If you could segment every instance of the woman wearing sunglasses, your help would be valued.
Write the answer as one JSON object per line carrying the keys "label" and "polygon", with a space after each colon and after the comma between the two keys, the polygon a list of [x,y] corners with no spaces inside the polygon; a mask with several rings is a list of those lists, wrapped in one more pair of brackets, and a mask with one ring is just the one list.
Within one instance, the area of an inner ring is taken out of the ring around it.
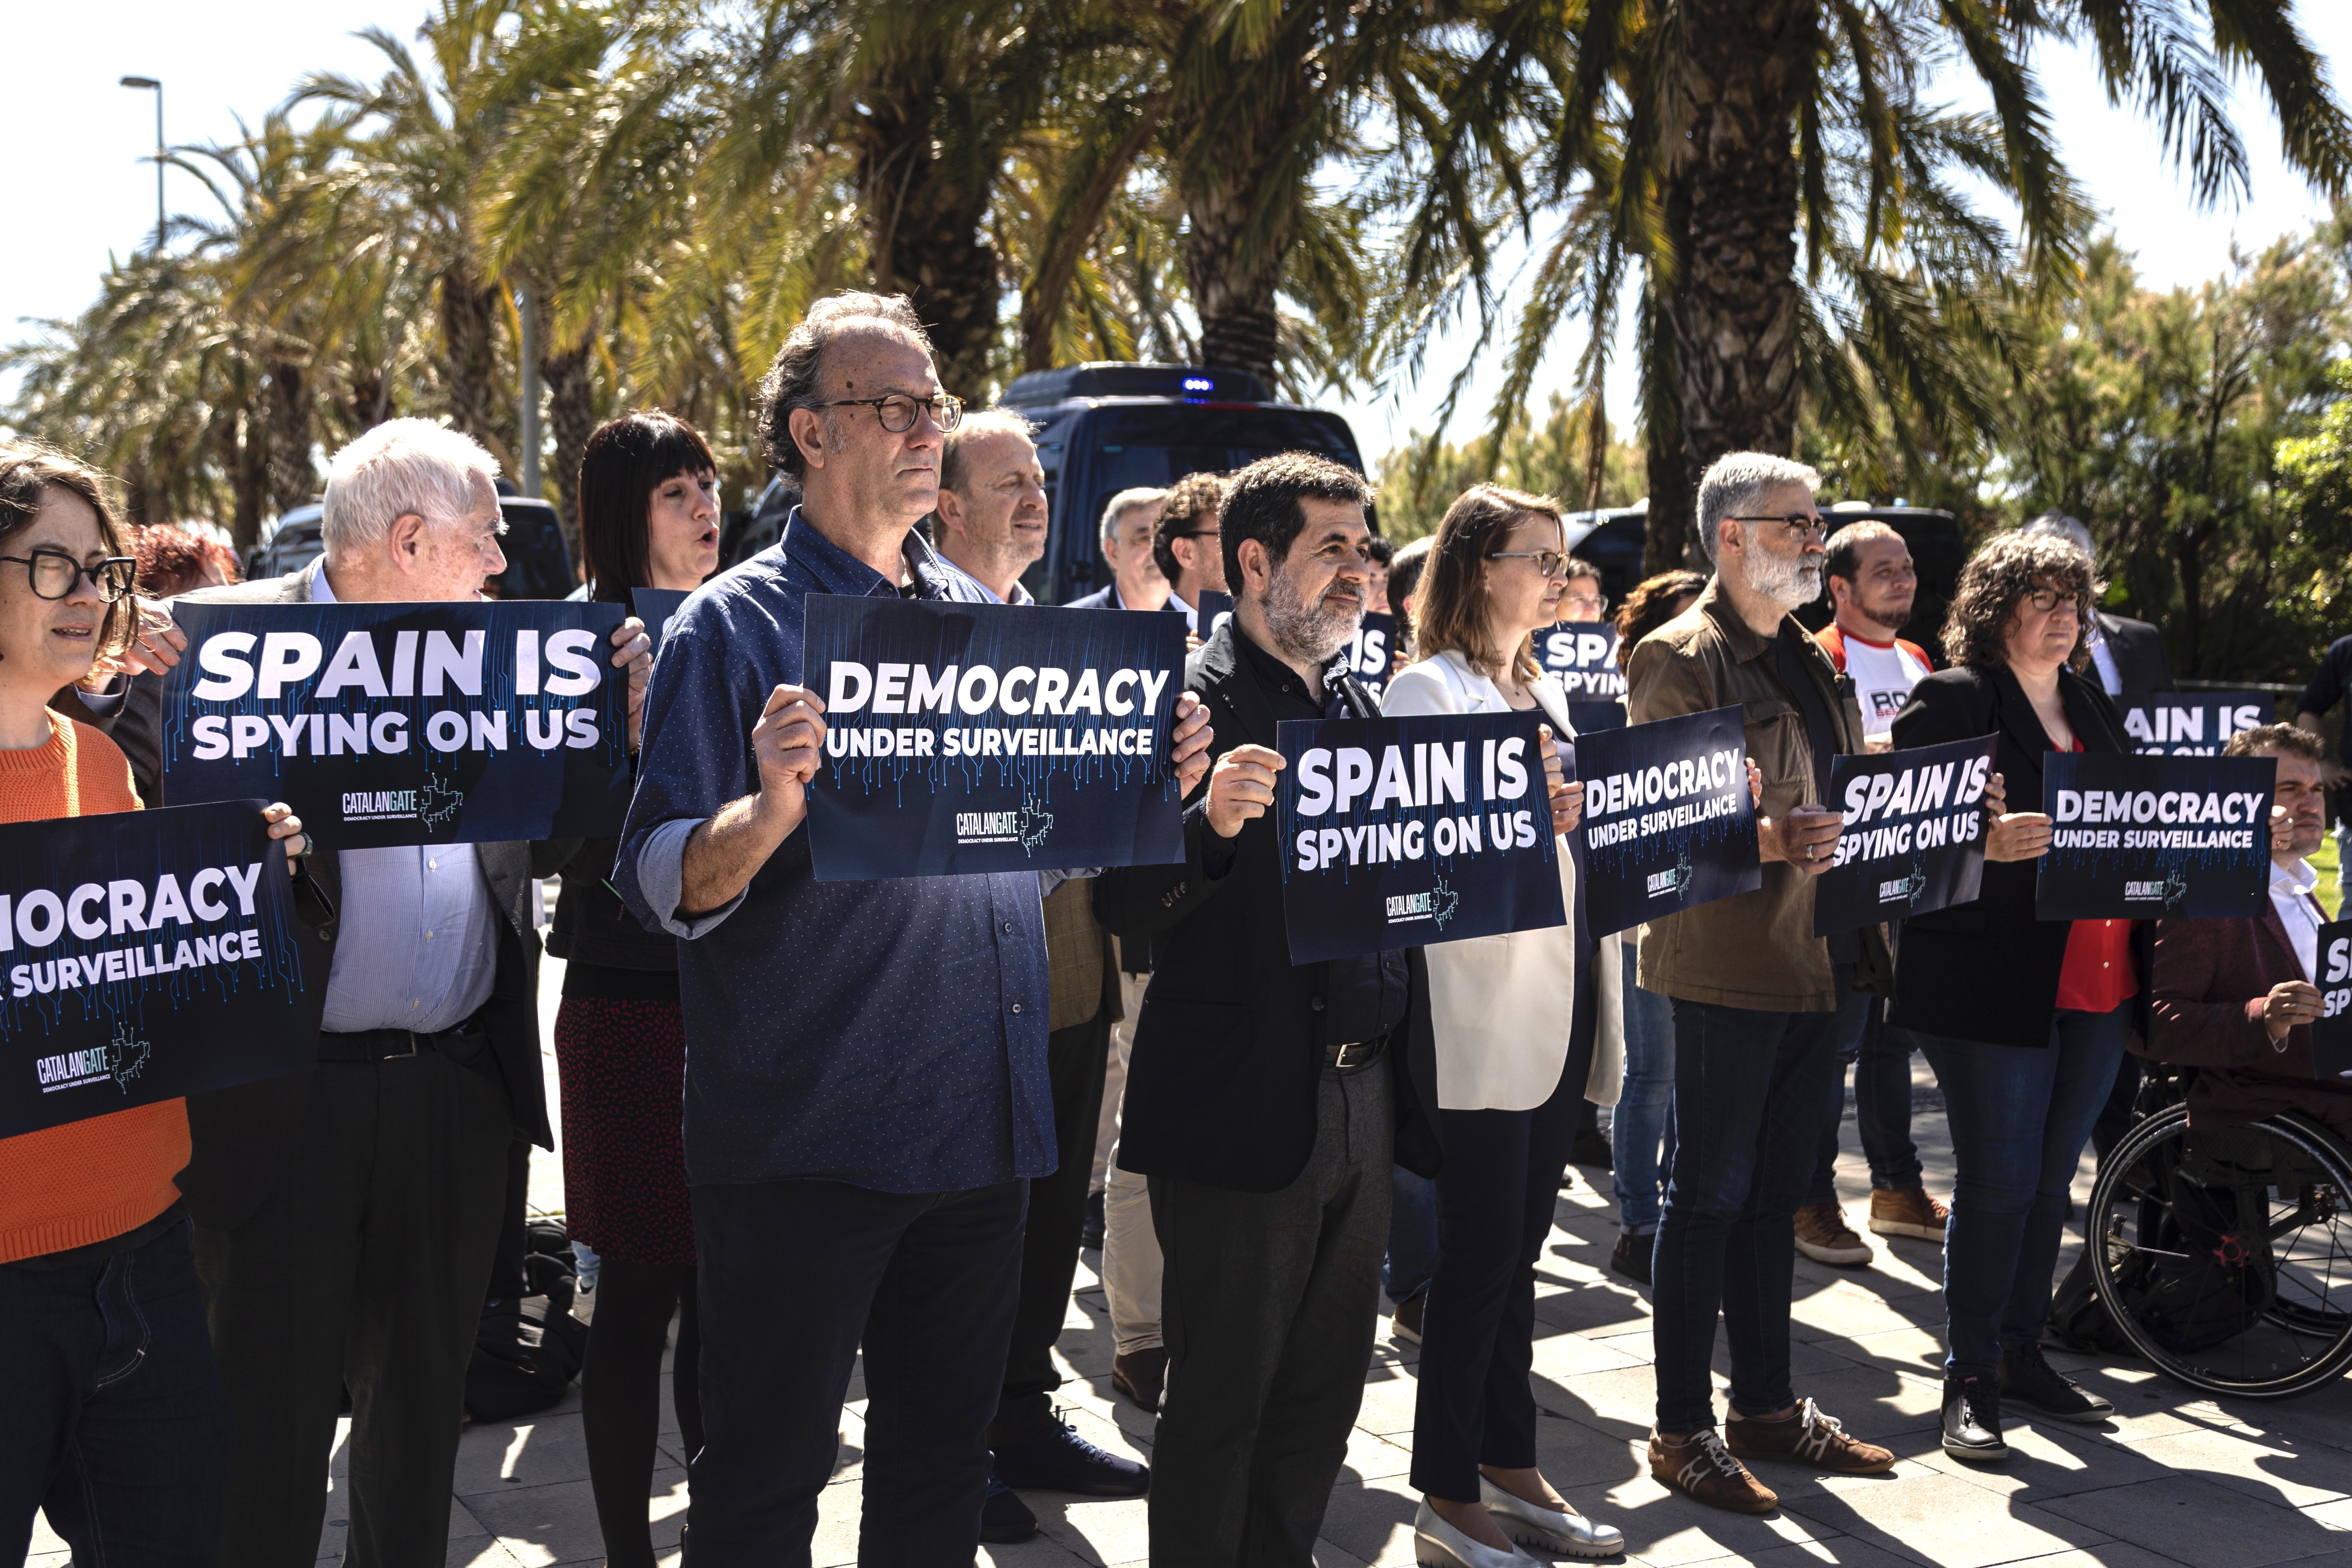
{"label": "woman wearing sunglasses", "polygon": [[[2004,1402],[2063,1422],[2099,1422],[2113,1409],[2051,1368],[2040,1350],[2073,1176],[2137,1018],[2144,1032],[2148,921],[2036,920],[2034,860],[2049,850],[2051,819],[2031,809],[2000,818],[1989,837],[1979,900],[1904,921],[1889,1023],[1916,1031],[1946,1099],[1958,1174],[1944,1251],[1948,1336],[1942,1446],[1958,1458],[1987,1463],[2007,1458],[2000,1415]],[[2132,749],[2116,711],[2095,678],[2084,678],[2092,586],[2086,559],[2060,540],[2010,534],[1989,542],[1964,567],[1941,637],[1952,668],[1922,679],[1892,725],[1897,749],[1998,734],[1997,773],[2010,799],[2031,806],[2043,800],[2043,759],[2052,752],[2118,753]]]}
{"label": "woman wearing sunglasses", "polygon": [[[210,1346],[193,1261],[190,1226],[175,1183],[192,1153],[185,1100],[173,1098],[0,1141],[0,1563],[23,1560],[38,1509],[82,1562],[204,1568],[217,1562],[230,1418]],[[49,710],[51,696],[85,679],[99,661],[136,663],[134,571],[97,472],[44,446],[0,441],[0,823],[140,810],[124,754],[98,729]],[[290,857],[304,846],[300,824],[281,803],[263,814]]]}
{"label": "woman wearing sunglasses", "polygon": [[[1580,814],[1582,785],[1566,785],[1553,800],[1566,926],[1427,945],[1426,958],[1444,1163],[1436,1181],[1443,1245],[1423,1309],[1412,1482],[1424,1496],[1414,1527],[1422,1563],[1486,1568],[1524,1561],[1515,1542],[1576,1557],[1607,1557],[1623,1550],[1622,1531],[1579,1516],[1538,1469],[1532,1367],[1534,1274],[1588,1090],[1614,1096],[1615,1063],[1593,1071],[1595,995],[1588,975],[1592,951],[1568,835]],[[1440,523],[1413,607],[1416,662],[1397,674],[1382,699],[1384,716],[1541,711],[1554,737],[1573,740],[1563,692],[1536,664],[1532,634],[1558,619],[1567,564],[1562,518],[1554,501],[1482,483],[1457,499]]]}

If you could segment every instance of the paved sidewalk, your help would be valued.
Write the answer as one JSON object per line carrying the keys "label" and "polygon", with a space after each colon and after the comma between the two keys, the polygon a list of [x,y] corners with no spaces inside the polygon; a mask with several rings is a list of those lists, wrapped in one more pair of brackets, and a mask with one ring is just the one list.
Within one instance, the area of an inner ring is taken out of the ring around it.
{"label": "paved sidewalk", "polygon": [[[1863,1437],[1892,1446],[1902,1461],[1885,1477],[1820,1479],[1774,1466],[1764,1476],[1784,1499],[1778,1516],[1752,1520],[1700,1508],[1650,1480],[1641,1457],[1653,1405],[1648,1304],[1642,1290],[1606,1270],[1614,1207],[1577,1170],[1541,1263],[1535,1366],[1544,1471],[1582,1510],[1624,1530],[1631,1562],[1674,1568],[1699,1563],[1957,1568],[2032,1563],[2039,1568],[2241,1568],[2302,1561],[2351,1566],[2352,1477],[2352,1383],[2286,1405],[2216,1404],[2164,1382],[2138,1364],[2053,1354],[2053,1360],[2116,1402],[2117,1417],[2095,1428],[2010,1424],[2013,1458],[2001,1469],[1975,1470],[1944,1456],[1937,1444],[1941,1319],[1936,1244],[1880,1237],[1872,1267],[1841,1271],[1799,1259],[1795,1315],[1797,1386]],[[449,1568],[524,1568],[604,1563],[589,1493],[576,1392],[560,1408],[529,1422],[469,1430],[462,1447],[450,1528]],[[1412,1563],[1411,1464],[1415,1352],[1382,1338],[1317,1557],[1321,1568]],[[1077,1428],[1107,1447],[1149,1460],[1150,1419],[1110,1393],[1111,1331],[1088,1253],[1059,1348],[1072,1379],[1061,1394]],[[1147,1559],[1146,1504],[1029,1495],[1045,1534],[1023,1547],[983,1549],[981,1562],[1006,1565],[1129,1564]],[[842,1417],[842,1469],[824,1500],[814,1558],[820,1567],[855,1563],[864,1400],[856,1382]],[[650,1507],[667,1568],[687,1500],[683,1466],[667,1412]],[[1949,1193],[1950,1159],[1938,1098],[1923,1063],[1915,1063],[1915,1127],[1934,1191]],[[340,1447],[320,1561],[340,1560],[345,1503]],[[1859,1221],[1868,1181],[1854,1149],[1850,1110],[1841,1186]],[[542,1154],[534,1166],[534,1199],[560,1208],[560,1165]],[[62,1544],[38,1531],[30,1565],[64,1568]],[[550,1013],[561,965],[549,964]],[[2087,1160],[2075,1192],[2088,1198]]]}

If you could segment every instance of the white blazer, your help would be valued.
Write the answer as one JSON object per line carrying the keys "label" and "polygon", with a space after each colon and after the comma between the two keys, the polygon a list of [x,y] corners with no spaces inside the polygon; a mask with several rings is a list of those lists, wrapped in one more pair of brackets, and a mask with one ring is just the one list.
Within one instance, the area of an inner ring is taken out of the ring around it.
{"label": "white blazer", "polygon": [[[1557,857],[1568,923],[1559,927],[1427,944],[1424,950],[1430,981],[1439,1106],[1447,1110],[1531,1110],[1544,1104],[1558,1088],[1569,1050],[1577,981],[1573,911],[1577,889],[1574,865],[1564,841],[1559,841]],[[1497,686],[1456,652],[1447,652],[1412,664],[1393,678],[1382,697],[1382,714],[1391,717],[1510,711]],[[1534,684],[1531,691],[1559,739],[1574,739],[1563,692],[1549,675]],[[1592,1079],[1617,1088],[1622,1073],[1601,1071],[1598,1047]]]}

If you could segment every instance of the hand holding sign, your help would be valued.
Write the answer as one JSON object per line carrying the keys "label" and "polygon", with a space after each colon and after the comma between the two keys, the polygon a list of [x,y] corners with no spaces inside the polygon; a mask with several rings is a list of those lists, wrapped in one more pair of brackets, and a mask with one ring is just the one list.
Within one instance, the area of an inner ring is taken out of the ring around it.
{"label": "hand holding sign", "polygon": [[1171,732],[1171,764],[1181,797],[1188,798],[1209,769],[1207,752],[1214,734],[1208,723],[1208,711],[1193,692],[1181,693],[1176,708],[1176,722]]}
{"label": "hand holding sign", "polygon": [[1554,734],[1548,723],[1538,727],[1544,761],[1554,835],[1562,835],[1574,831],[1580,820],[1585,789],[1581,782],[1569,783],[1564,780],[1564,770]]}
{"label": "hand holding sign", "polygon": [[1205,815],[1211,829],[1223,838],[1234,838],[1247,821],[1262,816],[1275,803],[1276,774],[1287,764],[1279,752],[1257,744],[1243,744],[1219,758],[1211,774]]}
{"label": "hand holding sign", "polygon": [[299,818],[293,815],[291,807],[281,802],[266,806],[262,814],[269,838],[283,843],[289,876],[293,873],[296,862],[307,852],[309,845]]}
{"label": "hand holding sign", "polygon": [[2263,999],[2261,1016],[2270,1037],[2274,1044],[2284,1040],[2291,1028],[2316,1022],[2322,1015],[2323,999],[2316,986],[2303,981],[2286,981],[2274,985]]}
{"label": "hand holding sign", "polygon": [[642,712],[652,664],[652,643],[644,623],[634,616],[625,618],[611,636],[613,667],[627,671],[627,686],[625,731],[627,751],[634,755],[640,748]]}
{"label": "hand holding sign", "polygon": [[1778,821],[1759,816],[1757,819],[1759,858],[1785,860],[1811,876],[1822,876],[1835,861],[1835,846],[1843,826],[1841,814],[1823,806],[1810,804],[1795,806]]}
{"label": "hand holding sign", "polygon": [[799,826],[807,815],[807,790],[820,765],[824,735],[824,701],[814,691],[795,685],[776,685],[751,732],[752,749],[761,784],[756,808],[778,843]]}

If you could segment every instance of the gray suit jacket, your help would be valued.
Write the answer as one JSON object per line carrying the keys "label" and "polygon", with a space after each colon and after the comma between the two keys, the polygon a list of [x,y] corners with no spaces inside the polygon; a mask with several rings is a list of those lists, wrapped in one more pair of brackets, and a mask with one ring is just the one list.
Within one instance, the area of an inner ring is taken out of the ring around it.
{"label": "gray suit jacket", "polygon": [[[496,979],[481,1016],[495,1074],[506,1089],[518,1136],[551,1149],[542,1077],[538,1012],[539,941],[531,913],[532,879],[552,874],[576,847],[576,841],[481,843],[475,847],[483,882],[502,919],[497,929]],[[308,1072],[194,1096],[187,1101],[194,1154],[179,1184],[199,1225],[231,1229],[250,1218],[271,1191],[309,1099]],[[109,732],[131,761],[135,782],[149,805],[159,805],[163,682],[143,674],[133,680]],[[323,1013],[328,973],[341,923],[331,913],[341,907],[340,861],[329,836],[319,836],[307,869],[330,913],[315,929],[316,946],[308,990],[314,1025]],[[179,597],[205,603],[309,603],[320,561],[275,579],[196,590]]]}

